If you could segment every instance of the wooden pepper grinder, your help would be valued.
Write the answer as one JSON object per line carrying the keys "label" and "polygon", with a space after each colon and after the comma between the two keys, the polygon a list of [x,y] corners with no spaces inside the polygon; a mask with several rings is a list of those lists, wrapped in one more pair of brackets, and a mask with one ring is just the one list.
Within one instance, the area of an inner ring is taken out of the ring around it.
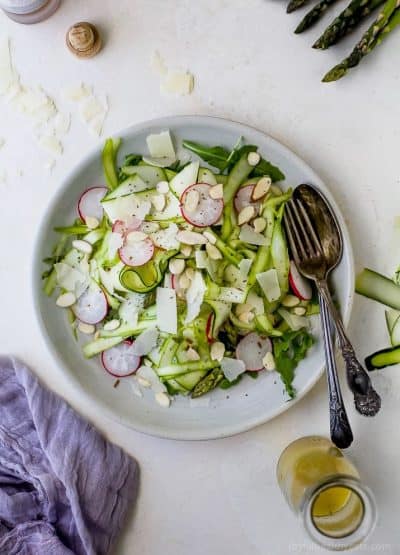
{"label": "wooden pepper grinder", "polygon": [[90,58],[96,55],[100,50],[102,46],[102,43],[100,35],[96,27],[92,24],[88,22],[78,22],[69,28],[66,37],[66,42],[69,49],[73,54],[80,58]]}

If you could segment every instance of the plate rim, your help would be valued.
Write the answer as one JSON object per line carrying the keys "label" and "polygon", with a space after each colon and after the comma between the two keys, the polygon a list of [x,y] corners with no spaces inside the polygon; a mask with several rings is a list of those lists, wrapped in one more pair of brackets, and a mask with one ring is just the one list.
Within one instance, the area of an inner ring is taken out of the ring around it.
{"label": "plate rim", "polygon": [[[92,158],[101,153],[101,145],[97,144],[63,177],[57,191],[46,206],[36,233],[32,251],[31,274],[30,284],[35,316],[38,323],[42,338],[53,360],[60,369],[72,390],[78,392],[78,398],[86,399],[89,403],[112,421],[116,421],[131,430],[158,438],[188,441],[198,441],[224,438],[248,431],[268,422],[294,406],[310,392],[320,379],[326,369],[324,364],[302,391],[290,402],[283,402],[274,412],[267,415],[263,413],[242,423],[225,425],[216,430],[210,429],[209,431],[195,430],[184,432],[180,430],[163,429],[150,424],[146,425],[138,424],[134,425],[121,416],[105,402],[88,392],[70,370],[68,366],[60,355],[47,333],[40,308],[38,291],[43,290],[38,268],[41,257],[41,240],[46,227],[46,217],[54,208],[67,189],[68,183],[76,177]],[[354,283],[355,271],[353,250],[347,225],[339,207],[329,189],[313,168],[296,153],[268,133],[251,125],[227,118],[207,115],[186,114],[186,115],[167,116],[143,121],[122,129],[112,134],[114,136],[122,136],[135,133],[148,126],[168,127],[172,125],[177,126],[195,119],[194,124],[206,124],[212,122],[217,122],[222,125],[237,126],[263,135],[286,155],[295,160],[296,164],[307,172],[312,174],[316,182],[324,185],[324,193],[333,207],[341,228],[344,244],[346,245],[350,280]],[[343,314],[344,325],[347,327],[351,316],[355,293],[351,288]]]}

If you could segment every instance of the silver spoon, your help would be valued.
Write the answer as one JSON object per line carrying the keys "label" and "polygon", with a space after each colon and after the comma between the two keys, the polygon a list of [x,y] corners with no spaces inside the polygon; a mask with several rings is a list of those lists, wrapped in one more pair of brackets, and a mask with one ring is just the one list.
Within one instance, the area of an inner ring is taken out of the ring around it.
{"label": "silver spoon", "polygon": [[302,184],[294,190],[292,204],[301,214],[305,232],[320,256],[319,264],[317,258],[309,268],[299,268],[302,273],[315,281],[318,289],[328,308],[335,325],[338,335],[340,348],[345,362],[348,385],[353,393],[356,410],[365,416],[373,416],[380,410],[381,404],[380,397],[373,387],[369,376],[358,360],[352,345],[347,337],[341,317],[332,299],[327,282],[328,275],[340,262],[343,252],[343,244],[342,235],[334,213],[324,196],[314,187]]}

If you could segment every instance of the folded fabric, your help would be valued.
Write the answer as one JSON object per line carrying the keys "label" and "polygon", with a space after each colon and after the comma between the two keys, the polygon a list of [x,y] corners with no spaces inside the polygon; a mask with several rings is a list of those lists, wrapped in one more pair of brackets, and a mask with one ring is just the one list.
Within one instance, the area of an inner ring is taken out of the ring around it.
{"label": "folded fabric", "polygon": [[109,553],[126,519],[127,513],[133,506],[137,496],[139,473],[138,464],[118,447],[106,441],[93,427],[81,417],[62,399],[44,387],[32,373],[20,362],[10,357],[0,357],[0,554],[15,555],[100,555]]}

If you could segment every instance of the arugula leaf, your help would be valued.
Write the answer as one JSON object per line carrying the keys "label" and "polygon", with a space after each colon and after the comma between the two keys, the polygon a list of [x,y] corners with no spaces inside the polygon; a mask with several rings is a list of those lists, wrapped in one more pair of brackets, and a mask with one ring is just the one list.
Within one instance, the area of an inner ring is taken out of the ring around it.
{"label": "arugula leaf", "polygon": [[[183,140],[183,146],[196,154],[203,160],[212,166],[220,170],[221,174],[226,171],[230,172],[233,167],[244,154],[257,151],[258,147],[255,145],[245,145],[241,146],[242,139],[241,137],[230,152],[221,146],[215,146],[211,147],[199,143]],[[265,159],[261,158],[260,162],[254,169],[250,175],[252,177],[260,177],[268,174],[273,182],[283,180],[285,176],[278,167],[275,166]]]}
{"label": "arugula leaf", "polygon": [[222,171],[225,169],[227,161],[230,155],[229,151],[220,146],[209,147],[196,142],[184,140],[183,143],[183,147],[197,154],[200,158],[206,162]]}
{"label": "arugula leaf", "polygon": [[277,372],[280,374],[281,379],[290,398],[294,398],[296,392],[292,385],[295,374],[295,369],[299,362],[305,358],[308,350],[314,342],[312,337],[305,329],[295,331],[291,331],[286,333],[281,337],[274,338],[274,353]]}
{"label": "arugula leaf", "polygon": [[139,164],[142,160],[142,155],[132,153],[125,156],[122,166],[135,166]]}

